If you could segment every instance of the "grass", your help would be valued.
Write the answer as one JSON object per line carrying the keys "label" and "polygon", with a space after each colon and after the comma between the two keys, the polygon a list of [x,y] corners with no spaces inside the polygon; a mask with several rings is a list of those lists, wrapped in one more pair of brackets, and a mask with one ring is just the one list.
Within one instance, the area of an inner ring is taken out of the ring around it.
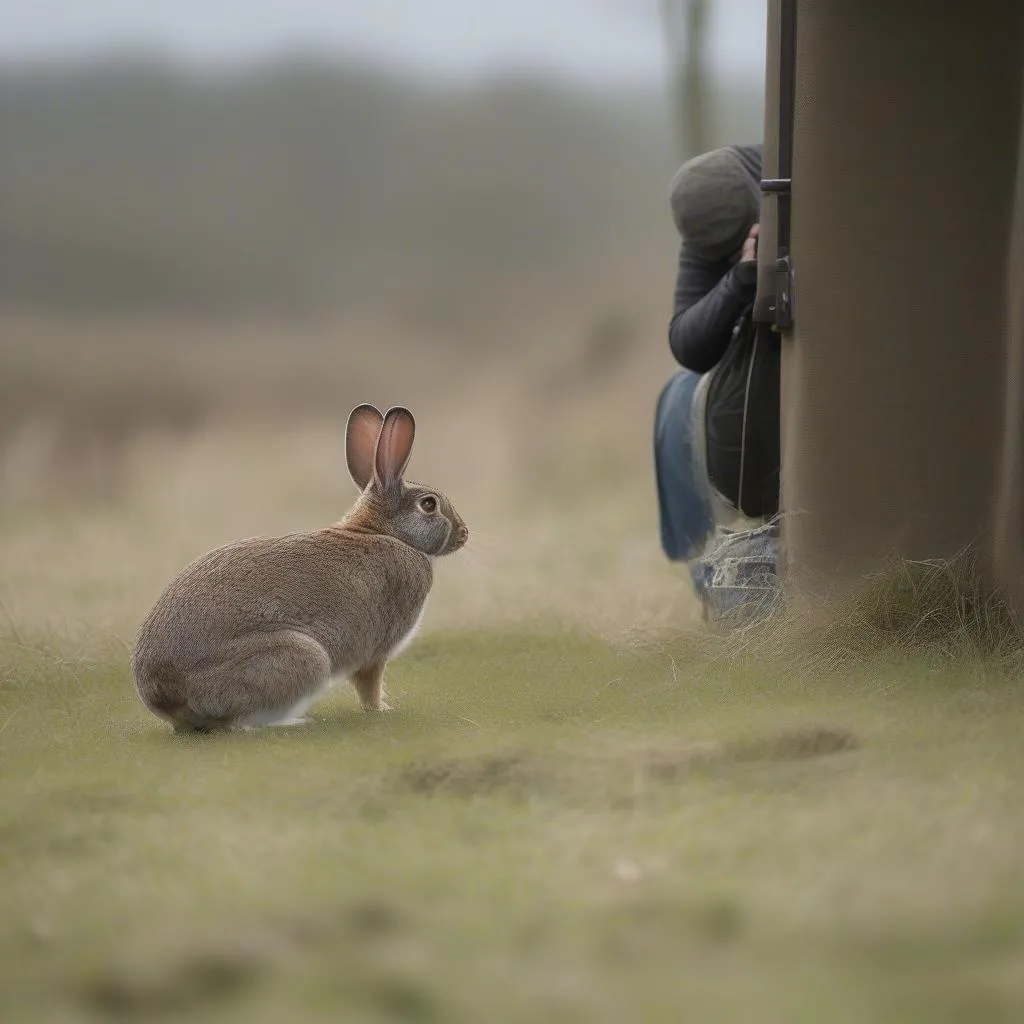
{"label": "grass", "polygon": [[795,673],[761,657],[722,658],[712,643],[624,648],[569,631],[525,629],[426,636],[392,667],[390,688],[399,708],[389,716],[365,716],[345,690],[325,700],[310,728],[208,738],[176,738],[145,712],[130,687],[123,650],[98,648],[81,657],[8,636],[0,651],[0,972],[4,1020],[677,1021],[1011,1021],[1024,1015],[1024,744],[1024,694],[1016,682],[980,663],[869,661]]}
{"label": "grass", "polygon": [[[78,326],[9,321],[5,353],[28,410],[0,445],[0,930],[0,1021],[491,1022],[548,1021],[968,1022],[1024,1020],[1024,707],[1020,635],[956,567],[917,565],[872,582],[847,617],[800,618],[720,639],[703,633],[680,567],[667,565],[659,549],[650,453],[651,408],[666,369],[660,347],[643,345],[597,379],[571,315],[562,327],[468,368],[454,349],[424,346],[421,359],[386,371],[391,342],[381,338],[369,360],[362,331],[299,333],[301,345],[250,326],[225,340],[184,325],[118,324],[81,340]],[[201,738],[175,737],[140,705],[128,679],[126,643],[160,587],[197,553],[236,537],[319,526],[340,516],[353,496],[340,456],[341,411],[364,399],[413,407],[421,429],[411,470],[448,492],[472,528],[472,548],[439,566],[423,634],[389,674],[395,714],[368,717],[344,689],[322,702],[309,729]],[[162,413],[194,402],[203,414],[190,426]]]}

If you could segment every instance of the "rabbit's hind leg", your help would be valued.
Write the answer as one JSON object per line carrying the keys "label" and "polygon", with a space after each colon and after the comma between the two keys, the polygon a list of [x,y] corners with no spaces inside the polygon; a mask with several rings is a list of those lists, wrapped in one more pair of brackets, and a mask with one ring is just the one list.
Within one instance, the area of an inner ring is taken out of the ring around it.
{"label": "rabbit's hind leg", "polygon": [[230,720],[230,728],[251,729],[274,725],[300,724],[305,711],[327,686],[331,676],[331,665],[328,653],[320,644],[305,634],[294,630],[280,630],[272,633],[250,634],[235,641],[220,663],[206,671],[206,684],[202,688],[210,717]]}

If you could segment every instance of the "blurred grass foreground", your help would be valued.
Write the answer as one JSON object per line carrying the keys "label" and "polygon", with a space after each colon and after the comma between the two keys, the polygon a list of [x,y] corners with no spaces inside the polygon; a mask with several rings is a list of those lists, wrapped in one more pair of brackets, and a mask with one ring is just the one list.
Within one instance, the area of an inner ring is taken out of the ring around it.
{"label": "blurred grass foreground", "polygon": [[1018,681],[989,666],[878,659],[837,670],[793,670],[777,660],[715,656],[683,641],[626,649],[576,632],[505,629],[427,635],[391,668],[390,689],[399,709],[387,717],[366,715],[346,691],[321,703],[309,728],[196,739],[176,738],[140,709],[118,644],[82,657],[8,640],[4,642],[0,850],[6,883],[0,896],[0,983],[4,1021],[645,1021],[1018,1022],[1024,1005],[1024,812],[1020,798],[1024,714]]}
{"label": "blurred grass foreground", "polygon": [[[654,398],[672,367],[664,338],[676,252],[665,192],[675,161],[660,97],[585,93],[531,78],[434,87],[357,68],[293,61],[202,77],[142,59],[0,70],[0,869],[0,1021],[808,1021],[1018,1021],[1024,1018],[1024,719],[1017,654],[885,641],[923,634],[911,599],[902,619],[872,613],[847,630],[721,641],[701,633],[685,578],[660,555],[650,451]],[[354,497],[341,450],[345,416],[360,401],[412,407],[420,427],[410,475],[447,490],[472,528],[471,549],[439,565],[422,637],[391,669],[392,716],[365,716],[345,689],[316,706],[309,729],[194,739],[175,737],[143,709],[131,688],[126,655],[136,626],[167,579],[202,550],[238,537],[315,527],[338,518]],[[715,90],[711,145],[760,135],[760,96]]]}

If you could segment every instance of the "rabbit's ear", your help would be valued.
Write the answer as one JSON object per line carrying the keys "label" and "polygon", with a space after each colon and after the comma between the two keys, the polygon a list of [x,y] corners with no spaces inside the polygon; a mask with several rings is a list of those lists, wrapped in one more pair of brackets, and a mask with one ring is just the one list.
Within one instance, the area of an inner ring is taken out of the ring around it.
{"label": "rabbit's ear", "polygon": [[374,472],[374,455],[384,416],[373,405],[363,404],[356,407],[349,416],[346,432],[346,460],[348,469],[353,480],[361,491],[369,484]]}
{"label": "rabbit's ear", "polygon": [[386,414],[377,443],[375,457],[375,466],[376,478],[384,488],[388,489],[400,483],[409,460],[415,435],[415,422],[410,410],[400,407],[394,407]]}

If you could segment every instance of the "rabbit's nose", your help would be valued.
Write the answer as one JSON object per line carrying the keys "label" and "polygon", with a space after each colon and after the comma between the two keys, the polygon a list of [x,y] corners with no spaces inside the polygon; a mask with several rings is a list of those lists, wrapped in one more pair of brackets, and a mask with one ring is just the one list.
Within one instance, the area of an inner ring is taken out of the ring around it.
{"label": "rabbit's nose", "polygon": [[468,540],[469,532],[465,524],[460,524],[456,531],[456,538],[460,544],[464,544]]}

